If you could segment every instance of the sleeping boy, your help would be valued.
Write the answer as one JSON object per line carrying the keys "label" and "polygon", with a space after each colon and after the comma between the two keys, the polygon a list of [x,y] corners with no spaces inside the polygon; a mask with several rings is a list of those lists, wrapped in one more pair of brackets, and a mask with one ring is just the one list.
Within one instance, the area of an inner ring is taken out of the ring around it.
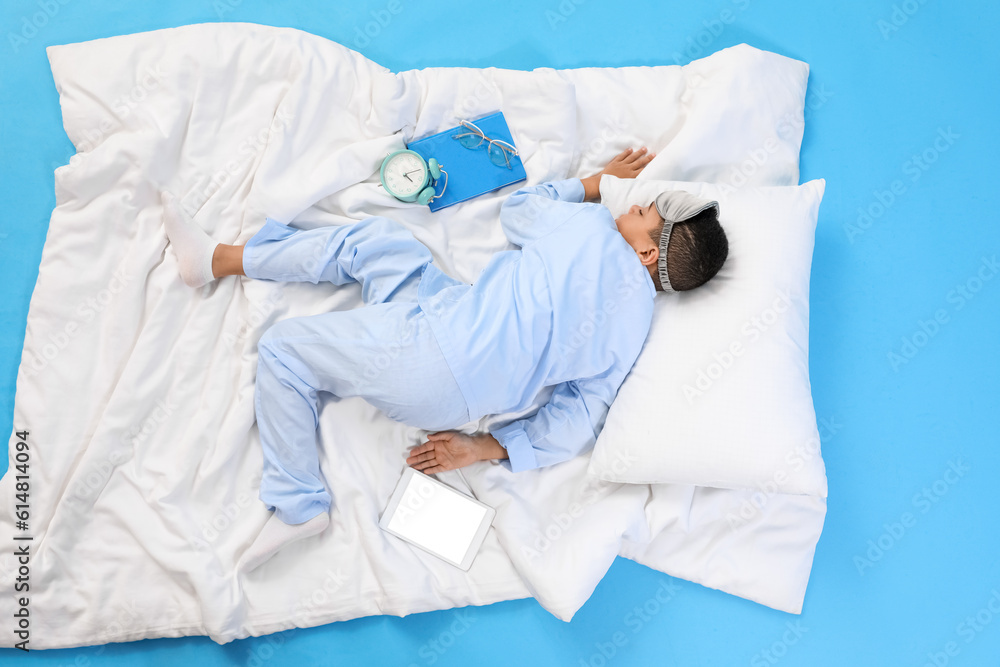
{"label": "sleeping boy", "polygon": [[[718,219],[718,204],[680,191],[663,192],[648,206],[635,205],[616,220],[603,205],[584,202],[598,199],[601,174],[633,179],[654,156],[643,148],[621,152],[597,175],[521,188],[503,202],[499,224],[516,249],[496,253],[472,286],[450,278],[433,264],[430,251],[399,223],[375,216],[347,225],[300,231],[271,219],[243,246],[217,244],[190,218],[171,195],[163,194],[164,224],[185,282],[195,288],[223,276],[238,275],[260,280],[359,283],[365,307],[282,320],[270,327],[260,339],[254,404],[264,458],[259,498],[274,512],[238,565],[243,573],[255,569],[288,543],[323,532],[329,523],[331,499],[322,479],[316,442],[320,391],[343,397],[361,396],[393,419],[429,432],[426,441],[410,449],[406,463],[428,475],[494,459],[513,473],[563,462],[591,449],[620,386],[642,348],[650,327],[655,293],[690,290],[713,278],[728,257],[728,241]],[[551,399],[533,414],[474,436],[454,430],[484,417],[527,410],[541,390],[552,386]]]}

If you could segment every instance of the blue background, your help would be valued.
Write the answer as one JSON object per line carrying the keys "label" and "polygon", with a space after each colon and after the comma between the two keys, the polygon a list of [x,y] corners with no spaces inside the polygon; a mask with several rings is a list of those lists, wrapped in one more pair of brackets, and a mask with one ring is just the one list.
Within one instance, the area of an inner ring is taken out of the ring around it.
{"label": "blue background", "polygon": [[[818,227],[812,276],[811,371],[817,414],[838,424],[823,446],[830,484],[829,512],[801,618],[685,582],[670,602],[638,624],[629,612],[649,601],[666,576],[620,558],[570,625],[557,621],[531,599],[409,616],[367,618],[218,646],[206,638],[151,640],[124,645],[33,653],[27,659],[49,664],[397,664],[681,665],[996,665],[1000,660],[1000,615],[983,611],[979,631],[959,624],[982,611],[1000,586],[1000,532],[997,519],[998,439],[1000,278],[975,284],[982,259],[1000,252],[996,198],[1000,10],[994,2],[897,1],[896,26],[892,0],[811,3],[751,0],[702,2],[494,2],[475,8],[466,3],[399,0],[402,11],[383,27],[372,21],[389,1],[325,3],[207,1],[103,3],[68,0],[30,39],[15,50],[10,41],[41,8],[36,0],[4,0],[0,16],[0,146],[2,333],[0,340],[0,431],[10,433],[15,381],[28,307],[54,198],[52,172],[74,153],[65,135],[44,46],[206,21],[245,21],[299,28],[342,42],[395,71],[428,66],[569,67],[675,64],[742,42],[810,62],[812,98],[802,151],[802,179],[828,179]],[[902,354],[904,337],[919,344],[911,360],[893,367],[888,353]],[[599,651],[619,630],[628,641],[608,660]],[[947,319],[932,336],[920,336],[921,326],[942,309]],[[951,461],[969,467],[960,479],[947,473]],[[979,290],[959,307],[958,286]],[[0,650],[0,660],[24,659],[23,653]],[[366,41],[357,37],[367,23],[376,35]],[[441,654],[429,644],[436,639],[452,645]],[[926,488],[934,501],[915,498]],[[909,512],[912,520],[894,527]]]}

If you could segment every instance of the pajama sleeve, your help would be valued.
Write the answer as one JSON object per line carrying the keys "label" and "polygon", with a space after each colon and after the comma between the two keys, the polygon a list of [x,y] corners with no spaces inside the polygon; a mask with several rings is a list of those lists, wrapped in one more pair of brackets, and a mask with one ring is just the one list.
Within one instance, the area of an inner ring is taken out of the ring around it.
{"label": "pajama sleeve", "polygon": [[531,416],[491,430],[491,434],[507,451],[509,459],[500,459],[500,464],[513,472],[548,466],[568,460],[593,448],[619,384],[605,378],[589,378],[565,382],[556,386],[548,403]]}
{"label": "pajama sleeve", "polygon": [[523,247],[528,243],[547,234],[581,210],[578,204],[584,201],[585,191],[582,182],[578,179],[566,179],[522,188],[510,195],[501,207],[500,220],[503,231],[511,243]]}

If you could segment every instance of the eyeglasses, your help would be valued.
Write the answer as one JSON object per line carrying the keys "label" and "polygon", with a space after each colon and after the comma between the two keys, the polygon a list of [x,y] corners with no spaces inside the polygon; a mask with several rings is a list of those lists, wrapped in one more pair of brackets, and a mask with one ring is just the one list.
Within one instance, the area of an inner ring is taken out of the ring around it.
{"label": "eyeglasses", "polygon": [[518,156],[518,150],[512,145],[504,141],[489,138],[480,128],[470,121],[462,120],[459,124],[469,131],[454,135],[452,138],[457,139],[463,147],[473,150],[477,149],[487,142],[487,149],[490,160],[497,166],[512,169],[509,155]]}

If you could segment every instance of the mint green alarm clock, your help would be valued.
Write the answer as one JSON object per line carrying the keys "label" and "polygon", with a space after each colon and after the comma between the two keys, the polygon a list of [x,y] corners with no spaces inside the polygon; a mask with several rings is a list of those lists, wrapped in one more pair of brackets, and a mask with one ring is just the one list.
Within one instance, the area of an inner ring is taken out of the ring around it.
{"label": "mint green alarm clock", "polygon": [[[433,157],[426,162],[423,157],[414,151],[403,149],[390,154],[384,159],[380,171],[381,184],[388,193],[403,202],[415,202],[424,205],[444,194],[444,190],[447,186],[447,173]],[[445,177],[444,186],[440,194],[435,194],[436,185],[443,173]]]}

